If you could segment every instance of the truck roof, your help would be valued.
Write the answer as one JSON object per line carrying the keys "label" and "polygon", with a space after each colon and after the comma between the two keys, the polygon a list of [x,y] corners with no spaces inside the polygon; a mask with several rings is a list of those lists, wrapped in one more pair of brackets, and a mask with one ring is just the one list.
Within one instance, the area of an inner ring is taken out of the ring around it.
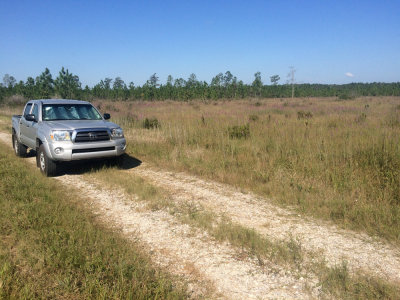
{"label": "truck roof", "polygon": [[44,104],[89,104],[89,102],[80,100],[64,99],[39,99],[35,100],[30,100],[29,103],[36,103],[40,102]]}

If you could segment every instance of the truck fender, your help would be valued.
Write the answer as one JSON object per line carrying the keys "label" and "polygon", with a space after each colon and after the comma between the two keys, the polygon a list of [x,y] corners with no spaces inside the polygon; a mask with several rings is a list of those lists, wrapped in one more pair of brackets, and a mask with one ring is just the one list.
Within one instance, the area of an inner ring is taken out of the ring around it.
{"label": "truck fender", "polygon": [[47,157],[50,157],[48,158],[53,159],[50,149],[50,147],[46,139],[45,138],[41,139],[39,136],[36,140],[36,150],[35,148],[37,155],[37,164],[38,162],[38,156],[39,148],[43,143]]}
{"label": "truck fender", "polygon": [[18,133],[17,132],[13,126],[12,130],[12,134],[18,141],[19,143],[20,141],[20,134]]}

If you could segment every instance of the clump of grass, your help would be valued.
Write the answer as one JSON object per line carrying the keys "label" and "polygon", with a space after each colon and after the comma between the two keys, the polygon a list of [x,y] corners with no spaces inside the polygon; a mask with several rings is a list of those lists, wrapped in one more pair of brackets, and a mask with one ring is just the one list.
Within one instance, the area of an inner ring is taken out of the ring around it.
{"label": "clump of grass", "polygon": [[[71,199],[71,190],[66,191],[58,183],[41,176],[36,168],[27,166],[23,161],[17,160],[9,149],[0,143],[0,206],[0,299],[42,299],[46,298],[61,299],[125,299],[129,298],[140,299],[185,299],[183,288],[175,287],[170,278],[152,266],[149,258],[141,251],[141,245],[125,241],[116,234],[96,223],[94,216],[79,205],[82,200],[73,203]],[[79,199],[79,195],[73,195],[72,199]]]}
{"label": "clump of grass", "polygon": [[342,299],[393,299],[398,298],[399,291],[397,287],[387,283],[382,280],[365,276],[366,275],[359,275],[355,274],[352,276],[349,272],[346,261],[342,261],[342,263],[330,268],[324,267],[320,268],[320,283],[323,291],[328,292],[333,298]]}
{"label": "clump of grass", "polygon": [[314,116],[313,115],[310,111],[298,111],[297,113],[297,117],[299,120],[302,119],[310,119]]}
{"label": "clump of grass", "polygon": [[230,138],[233,139],[247,139],[250,135],[250,129],[249,124],[244,124],[246,125],[237,125],[230,127],[228,127],[228,133]]}
{"label": "clump of grass", "polygon": [[366,121],[367,117],[368,116],[364,113],[362,113],[356,118],[355,122],[356,120],[356,123],[362,123]]}
{"label": "clump of grass", "polygon": [[259,117],[259,116],[255,114],[251,114],[249,117],[249,121],[253,121],[254,122],[258,121]]}
{"label": "clump of grass", "polygon": [[338,126],[337,122],[334,120],[330,121],[329,121],[327,125],[328,128],[337,128]]}
{"label": "clump of grass", "polygon": [[145,120],[143,122],[142,127],[146,129],[154,129],[159,128],[161,127],[161,123],[159,122],[157,118],[145,118]]}

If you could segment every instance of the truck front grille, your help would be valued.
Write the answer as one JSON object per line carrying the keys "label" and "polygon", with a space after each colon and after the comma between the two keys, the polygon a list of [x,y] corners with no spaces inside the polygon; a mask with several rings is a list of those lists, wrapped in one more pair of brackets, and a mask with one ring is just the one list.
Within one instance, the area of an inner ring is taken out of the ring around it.
{"label": "truck front grille", "polygon": [[80,149],[76,149],[72,150],[72,154],[81,153],[99,152],[104,151],[108,151],[115,150],[115,147],[102,147],[98,148],[94,148]]}
{"label": "truck front grille", "polygon": [[87,142],[91,142],[104,141],[110,140],[110,137],[107,131],[85,131],[81,132],[77,132],[75,139],[75,143]]}

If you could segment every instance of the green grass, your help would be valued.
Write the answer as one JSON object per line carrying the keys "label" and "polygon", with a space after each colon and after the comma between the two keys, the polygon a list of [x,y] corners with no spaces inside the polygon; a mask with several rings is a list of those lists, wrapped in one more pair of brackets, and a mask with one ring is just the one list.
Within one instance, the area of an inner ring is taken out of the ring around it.
{"label": "green grass", "polygon": [[66,299],[181,299],[185,297],[183,284],[174,285],[172,279],[152,266],[149,259],[144,253],[140,244],[126,241],[117,234],[99,224],[80,202],[86,200],[53,180],[43,177],[34,166],[30,166],[21,159],[17,159],[9,148],[0,142],[0,299],[47,299],[51,298]]}
{"label": "green grass", "polygon": [[303,250],[300,242],[293,238],[281,242],[272,241],[253,230],[231,222],[228,217],[220,217],[209,211],[197,203],[175,203],[169,193],[165,190],[148,183],[143,179],[133,174],[122,171],[116,168],[103,167],[86,174],[87,178],[93,178],[111,188],[122,188],[129,194],[135,197],[135,201],[146,201],[149,208],[154,210],[165,209],[183,223],[189,224],[193,228],[198,228],[205,231],[216,240],[222,242],[228,242],[239,250],[244,255],[249,255],[258,259],[260,265],[272,262],[278,266],[283,265],[290,269],[295,276],[302,277],[312,276],[317,278],[318,282],[325,296],[343,299],[394,299],[400,292],[399,287],[379,279],[363,274],[350,274],[345,262],[341,265],[333,267],[328,267],[320,255]]}
{"label": "green grass", "polygon": [[[277,204],[294,207],[300,213],[332,221],[342,227],[362,231],[381,237],[400,245],[400,116],[399,97],[369,97],[346,101],[331,99],[279,99],[227,101],[178,103],[174,102],[113,102],[112,119],[124,128],[128,141],[128,152],[139,159],[171,170],[186,171],[207,178],[233,185],[269,198]],[[159,128],[144,130],[141,123],[146,119],[156,119],[163,125]]]}

